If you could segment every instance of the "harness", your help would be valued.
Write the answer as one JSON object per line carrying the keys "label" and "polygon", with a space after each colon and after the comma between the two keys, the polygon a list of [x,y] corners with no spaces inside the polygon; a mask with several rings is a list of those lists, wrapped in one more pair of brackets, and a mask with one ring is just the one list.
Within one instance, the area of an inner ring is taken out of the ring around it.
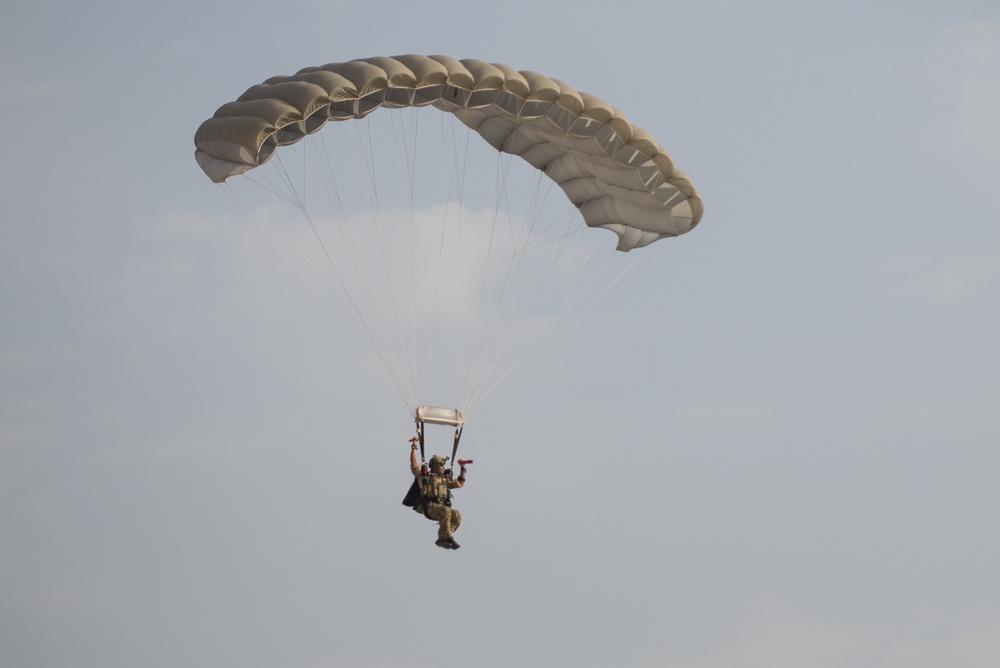
{"label": "harness", "polygon": [[[451,507],[451,493],[446,482],[451,480],[450,471],[447,475],[438,476],[442,481],[432,484],[432,473],[415,477],[406,495],[401,503],[426,516],[426,507],[429,502]],[[444,497],[439,493],[444,491]]]}
{"label": "harness", "polygon": [[451,480],[451,476],[447,474],[443,475],[429,474],[422,477],[421,484],[423,499],[426,503],[435,503],[451,507],[451,494],[448,484]]}

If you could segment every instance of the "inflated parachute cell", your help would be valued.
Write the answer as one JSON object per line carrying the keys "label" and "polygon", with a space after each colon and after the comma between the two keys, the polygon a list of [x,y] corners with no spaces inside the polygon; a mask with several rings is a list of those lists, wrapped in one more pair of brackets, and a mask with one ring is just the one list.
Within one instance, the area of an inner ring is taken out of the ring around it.
{"label": "inflated parachute cell", "polygon": [[704,205],[691,180],[675,167],[667,151],[649,134],[631,123],[615,108],[560,81],[536,73],[470,59],[458,60],[441,56],[406,55],[363,59],[303,69],[295,75],[274,77],[247,90],[238,100],[223,105],[195,134],[196,159],[208,176],[217,183],[266,163],[277,147],[295,142],[321,128],[326,122],[359,119],[382,107],[391,108],[431,106],[454,115],[496,149],[519,156],[554,180],[578,208],[588,226],[606,228],[619,235],[618,249],[624,251],[687,232],[699,222]]}

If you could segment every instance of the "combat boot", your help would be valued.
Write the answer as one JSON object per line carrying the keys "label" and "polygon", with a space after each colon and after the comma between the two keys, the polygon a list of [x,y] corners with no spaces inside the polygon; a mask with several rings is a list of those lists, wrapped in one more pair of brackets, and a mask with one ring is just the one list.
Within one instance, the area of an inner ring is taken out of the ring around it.
{"label": "combat boot", "polygon": [[448,539],[448,540],[450,544],[450,548],[453,549],[459,549],[461,546],[455,541],[453,537],[452,537]]}
{"label": "combat boot", "polygon": [[450,541],[451,540],[447,539],[440,538],[435,541],[435,545],[445,549],[453,549]]}

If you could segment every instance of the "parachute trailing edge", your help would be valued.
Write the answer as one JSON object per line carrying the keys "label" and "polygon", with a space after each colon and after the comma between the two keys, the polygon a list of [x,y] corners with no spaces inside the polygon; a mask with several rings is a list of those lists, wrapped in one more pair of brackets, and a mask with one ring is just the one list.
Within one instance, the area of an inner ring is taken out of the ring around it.
{"label": "parachute trailing edge", "polygon": [[675,167],[668,153],[650,134],[631,124],[618,110],[594,96],[579,92],[561,81],[536,73],[470,59],[458,60],[442,56],[406,55],[370,58],[303,69],[295,75],[274,77],[250,88],[235,101],[227,103],[200,126],[195,136],[196,160],[208,176],[217,184],[265,163],[279,146],[292,144],[323,127],[326,122],[359,119],[380,108],[432,106],[457,117],[497,150],[519,156],[557,183],[580,212],[587,226],[609,229],[618,235],[618,250],[625,251],[689,231],[701,220],[703,203],[690,178]]}

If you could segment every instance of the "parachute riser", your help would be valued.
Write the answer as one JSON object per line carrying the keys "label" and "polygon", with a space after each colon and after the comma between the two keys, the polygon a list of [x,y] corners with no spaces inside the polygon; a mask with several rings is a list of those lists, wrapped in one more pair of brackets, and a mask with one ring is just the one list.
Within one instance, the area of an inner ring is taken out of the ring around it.
{"label": "parachute riser", "polygon": [[424,423],[418,420],[416,423],[416,428],[421,460],[422,467],[426,469],[426,459],[424,449]]}
{"label": "parachute riser", "polygon": [[[426,463],[424,431],[424,423],[418,421],[416,427],[420,453],[421,463]],[[453,463],[458,460],[455,459],[457,452],[464,425],[461,425],[456,428],[454,435],[452,453],[450,460]]]}
{"label": "parachute riser", "polygon": [[464,425],[458,425],[455,430],[453,448],[451,458],[452,466],[454,466],[456,459],[456,455],[459,443]]}

